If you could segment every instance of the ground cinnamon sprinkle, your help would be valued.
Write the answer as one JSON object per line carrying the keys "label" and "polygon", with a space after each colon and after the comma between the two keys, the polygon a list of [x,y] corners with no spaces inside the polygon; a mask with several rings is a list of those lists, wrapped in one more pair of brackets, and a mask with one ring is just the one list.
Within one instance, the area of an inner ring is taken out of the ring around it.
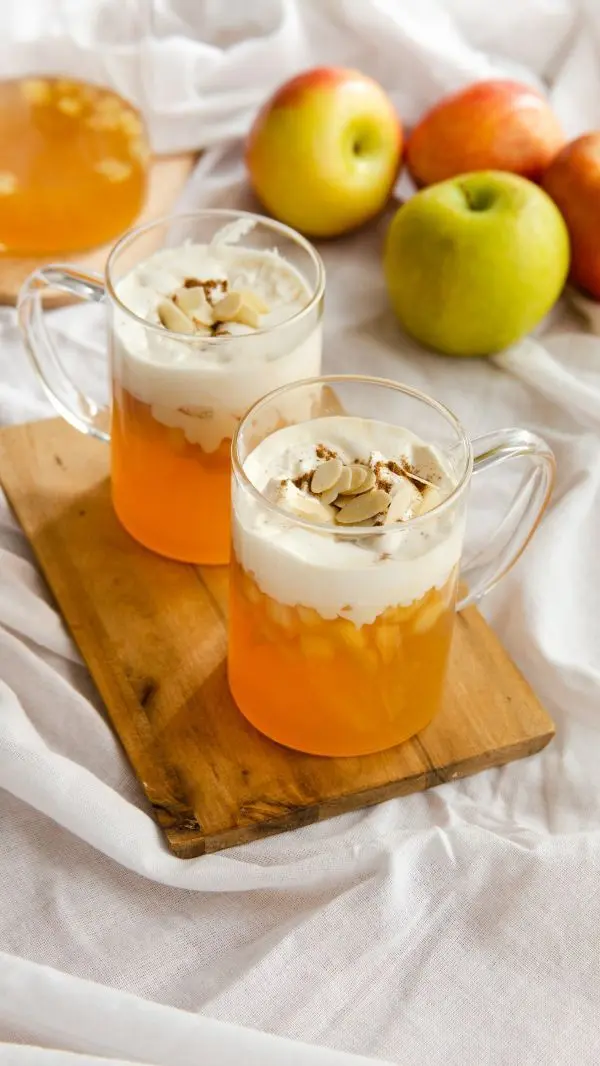
{"label": "ground cinnamon sprinkle", "polygon": [[379,459],[372,468],[375,475],[377,488],[389,492],[391,489],[392,485],[391,481],[384,476],[390,473],[391,464]]}
{"label": "ground cinnamon sprinkle", "polygon": [[328,447],[322,443],[318,443],[315,450],[317,458],[324,461],[338,457],[336,452]]}
{"label": "ground cinnamon sprinkle", "polygon": [[193,277],[189,277],[184,279],[183,285],[186,289],[199,287],[203,289],[208,302],[212,303],[211,297],[217,289],[221,290],[220,295],[224,295],[228,290],[228,283],[227,279],[217,279],[201,280]]}
{"label": "ground cinnamon sprinkle", "polygon": [[404,460],[400,464],[391,459],[387,465],[391,472],[404,477],[422,494],[427,486],[417,479],[417,470],[413,465]]}

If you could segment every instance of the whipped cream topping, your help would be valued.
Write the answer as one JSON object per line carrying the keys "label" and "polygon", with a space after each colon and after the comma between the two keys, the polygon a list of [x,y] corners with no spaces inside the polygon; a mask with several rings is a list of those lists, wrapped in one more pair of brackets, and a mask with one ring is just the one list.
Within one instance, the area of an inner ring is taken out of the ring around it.
{"label": "whipped cream topping", "polygon": [[[139,317],[154,324],[160,324],[158,309],[160,303],[191,279],[201,282],[214,282],[215,297],[223,296],[226,290],[249,289],[262,299],[268,308],[260,323],[261,330],[269,329],[286,321],[307,305],[311,295],[306,282],[292,265],[284,260],[276,250],[255,250],[236,243],[251,231],[255,224],[252,219],[240,219],[223,227],[208,244],[188,242],[178,246],[163,248],[140,263],[117,282],[116,291],[121,301]],[[202,362],[203,349],[179,344],[179,350],[168,344],[150,354],[172,357],[175,351],[188,362]],[[230,333],[237,336],[255,333],[252,327],[232,322],[228,327]],[[125,333],[142,331],[144,339],[150,335],[130,319],[131,330],[126,328]],[[211,336],[211,328],[199,326],[200,335]],[[229,353],[219,349],[219,358],[226,360]],[[237,350],[234,346],[233,358]]]}
{"label": "whipped cream topping", "polygon": [[[262,440],[244,461],[244,472],[258,491],[277,508],[267,507],[237,484],[234,491],[234,550],[243,568],[252,574],[261,590],[282,604],[314,607],[324,618],[345,617],[360,625],[372,623],[387,607],[410,604],[431,589],[443,586],[460,558],[464,528],[464,508],[460,500],[436,516],[435,508],[452,493],[459,476],[445,455],[404,427],[347,415],[332,415],[281,428]],[[336,524],[335,511],[310,492],[310,479],[316,467],[333,453],[346,464],[361,463],[369,466],[386,483],[392,520],[385,524],[385,516],[376,516],[371,533],[363,527],[354,532]],[[429,520],[411,526],[409,519],[429,513]]]}
{"label": "whipped cream topping", "polygon": [[[261,396],[282,384],[320,374],[321,332],[318,312],[293,320],[309,303],[313,293],[297,269],[274,250],[259,250],[237,244],[255,225],[254,220],[240,219],[222,228],[208,244],[189,243],[161,249],[139,263],[118,281],[115,288],[122,303],[140,318],[160,328],[152,330],[115,308],[112,344],[112,371],[119,385],[140,401],[151,406],[153,416],[164,425],[182,428],[187,439],[212,452],[233,433],[242,414]],[[199,326],[195,336],[179,339],[160,327],[159,305],[192,280],[212,283],[216,300],[227,291],[250,290],[269,308],[261,317],[259,330],[237,322],[228,322],[226,335],[215,337],[210,327]]]}

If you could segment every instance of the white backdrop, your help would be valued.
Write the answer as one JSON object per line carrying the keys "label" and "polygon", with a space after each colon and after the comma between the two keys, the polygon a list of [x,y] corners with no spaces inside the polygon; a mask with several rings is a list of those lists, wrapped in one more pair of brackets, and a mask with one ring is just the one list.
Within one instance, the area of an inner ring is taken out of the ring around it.
{"label": "white backdrop", "polygon": [[[46,1048],[105,1058],[153,1063],[341,1063],[352,1059],[252,1033],[251,1029],[412,1066],[522,1066],[596,1066],[600,1056],[600,894],[600,781],[598,773],[600,652],[598,532],[600,525],[600,342],[563,308],[544,326],[543,343],[556,362],[551,376],[538,367],[545,351],[526,345],[511,355],[530,383],[491,362],[450,360],[422,352],[402,337],[389,311],[380,276],[385,218],[364,233],[321,246],[328,272],[326,369],[378,373],[422,386],[452,407],[474,435],[510,423],[535,429],[549,440],[558,458],[558,484],[552,508],[524,559],[487,602],[485,612],[557,721],[558,739],[538,757],[452,785],[228,852],[183,863],[168,855],[77,653],[54,609],[7,503],[0,501],[0,993],[0,1059],[39,1066],[59,1061]],[[151,27],[164,43],[132,48],[115,46],[116,33],[134,38],[143,5],[106,1],[63,5],[63,20],[75,11],[77,47],[67,46],[59,23],[43,54],[18,12],[0,14],[0,55],[9,63],[66,64],[75,73],[90,61],[90,41],[102,37],[92,72],[133,90],[134,76],[153,110],[155,143],[161,148],[212,144],[183,199],[188,203],[250,206],[237,141],[259,99],[279,80],[311,62],[344,61],[377,75],[390,90],[408,123],[442,91],[497,71],[546,80],[569,132],[600,125],[600,7],[564,0],[505,0],[498,6],[475,0],[389,0],[255,0],[253,4],[156,0]],[[17,422],[50,414],[24,358],[11,309],[0,310],[0,423]],[[103,320],[87,307],[54,313],[54,325],[83,382],[104,389]],[[497,477],[474,487],[472,515],[480,530],[500,516],[513,482]]]}

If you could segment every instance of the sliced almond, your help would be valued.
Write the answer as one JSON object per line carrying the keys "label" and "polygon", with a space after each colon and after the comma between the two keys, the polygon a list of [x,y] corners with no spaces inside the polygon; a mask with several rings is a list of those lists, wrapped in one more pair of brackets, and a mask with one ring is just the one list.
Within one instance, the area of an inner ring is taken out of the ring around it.
{"label": "sliced almond", "polygon": [[163,300],[158,306],[157,311],[161,324],[167,329],[171,331],[186,334],[191,334],[195,333],[195,328],[194,324],[186,314],[170,300]]}
{"label": "sliced almond", "polygon": [[391,502],[390,494],[380,489],[374,489],[368,492],[353,497],[337,512],[335,519],[337,523],[345,525],[355,525],[372,518],[388,509]]}
{"label": "sliced almond", "polygon": [[420,498],[420,494],[409,481],[405,480],[399,483],[393,497],[385,518],[385,524],[390,524],[405,520],[418,512],[417,508]]}
{"label": "sliced almond", "polygon": [[205,326],[211,326],[213,323],[213,309],[207,299],[204,290],[200,287],[190,288],[182,287],[175,292],[173,299],[177,306],[179,308],[196,322]]}
{"label": "sliced almond", "polygon": [[[369,491],[375,487],[377,479],[373,470],[369,467],[362,464],[353,464],[352,469],[360,470],[364,472],[364,477],[358,490],[361,494]],[[347,495],[353,495],[356,493],[352,492]]]}
{"label": "sliced almond", "polygon": [[421,498],[420,503],[417,508],[417,514],[422,515],[428,513],[440,504],[444,500],[444,495],[438,487],[432,485],[426,489]]}
{"label": "sliced almond", "polygon": [[213,308],[215,321],[234,321],[242,305],[242,295],[238,292],[232,291],[213,304]]}
{"label": "sliced almond", "polygon": [[257,329],[260,324],[260,313],[257,309],[254,295],[232,290],[221,299],[213,305],[215,320],[226,322],[235,322]]}
{"label": "sliced almond", "polygon": [[328,505],[337,503],[335,502],[339,499],[337,485],[335,485],[330,489],[323,493],[319,494],[319,498],[321,502]]}
{"label": "sliced almond", "polygon": [[243,302],[248,306],[254,309],[259,315],[263,315],[269,313],[269,307],[265,302],[258,294],[251,290],[244,289],[240,291]]}
{"label": "sliced almond", "polygon": [[189,313],[193,309],[200,306],[206,299],[204,291],[201,287],[190,288],[183,285],[173,293],[172,299],[185,313]]}
{"label": "sliced almond", "polygon": [[260,326],[260,314],[256,311],[254,307],[242,300],[241,305],[235,317],[234,321],[240,324],[246,325],[255,329]]}
{"label": "sliced almond", "polygon": [[335,485],[338,495],[343,495],[349,489],[352,479],[352,473],[350,468],[346,466],[343,466],[339,478]]}
{"label": "sliced almond", "polygon": [[343,465],[340,459],[336,457],[325,461],[317,467],[312,477],[310,487],[312,492],[316,494],[320,494],[329,490],[336,486],[342,472]]}
{"label": "sliced almond", "polygon": [[343,494],[348,496],[357,494],[367,490],[362,487],[367,478],[367,470],[363,467],[354,464],[352,467],[348,468],[350,472],[351,478],[349,486],[343,490]]}
{"label": "sliced almond", "polygon": [[320,525],[332,524],[334,517],[333,509],[322,504],[321,501],[312,497],[301,497],[293,501],[293,505],[288,505],[289,512],[302,520],[314,523]]}

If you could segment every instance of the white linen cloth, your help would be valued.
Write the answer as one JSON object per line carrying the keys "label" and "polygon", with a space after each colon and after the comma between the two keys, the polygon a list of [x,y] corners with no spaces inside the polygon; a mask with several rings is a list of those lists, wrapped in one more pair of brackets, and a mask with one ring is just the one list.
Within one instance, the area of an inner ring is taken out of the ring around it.
{"label": "white linen cloth", "polygon": [[[359,233],[321,246],[328,273],[325,369],[370,372],[419,385],[452,407],[473,435],[506,425],[524,425],[546,436],[558,459],[558,484],[551,509],[524,558],[484,604],[487,616],[557,722],[558,737],[541,755],[470,779],[220,854],[184,862],[170,856],[9,507],[0,501],[0,1039],[0,1061],[31,1064],[133,1061],[149,1063],[350,1063],[349,1052],[414,1066],[543,1066],[596,1066],[600,1057],[600,894],[600,779],[598,774],[600,653],[598,530],[600,523],[600,342],[563,306],[533,339],[495,361],[454,360],[423,352],[402,336],[388,308],[379,264],[386,218]],[[164,43],[146,42],[145,103],[152,102],[154,142],[161,148],[224,143],[203,157],[183,203],[250,206],[238,143],[228,140],[243,131],[258,101],[277,81],[312,62],[346,62],[374,74],[389,88],[408,123],[443,91],[496,71],[547,80],[570,133],[600,123],[600,11],[593,0],[505,0],[498,6],[471,0],[420,0],[418,5],[380,0],[267,0],[249,5],[156,0],[151,29]],[[61,45],[48,63],[109,77],[120,87],[140,52],[115,43],[110,30],[143,5],[106,1],[62,8],[81,11],[76,48],[57,32],[45,46]],[[52,414],[25,359],[11,309],[0,310],[0,423],[14,423]],[[104,336],[100,311],[80,307],[54,313],[54,326],[82,382],[95,391],[104,389]],[[515,481],[505,472],[473,483],[472,522],[480,539],[498,521]],[[0,55],[39,70],[40,45],[18,17],[22,3],[0,13]],[[279,1042],[252,1030],[321,1047]]]}

